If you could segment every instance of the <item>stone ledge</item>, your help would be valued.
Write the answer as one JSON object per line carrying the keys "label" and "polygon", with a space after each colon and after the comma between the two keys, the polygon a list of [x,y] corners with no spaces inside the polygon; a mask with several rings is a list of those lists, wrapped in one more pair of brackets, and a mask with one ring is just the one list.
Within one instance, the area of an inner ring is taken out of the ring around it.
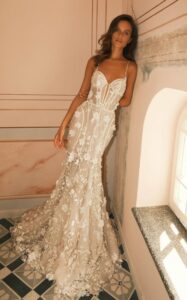
{"label": "stone ledge", "polygon": [[132,210],[134,216],[142,234],[161,277],[168,293],[169,297],[176,300],[187,300],[187,232],[185,228],[170,208],[170,207],[166,205],[161,206],[143,207],[133,207]]}

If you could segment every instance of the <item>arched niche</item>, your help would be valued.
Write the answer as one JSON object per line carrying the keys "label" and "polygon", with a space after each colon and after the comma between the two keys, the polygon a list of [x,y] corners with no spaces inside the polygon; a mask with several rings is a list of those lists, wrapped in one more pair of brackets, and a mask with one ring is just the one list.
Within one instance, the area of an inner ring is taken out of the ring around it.
{"label": "arched niche", "polygon": [[151,206],[168,204],[171,174],[175,136],[177,120],[182,109],[187,103],[187,92],[180,90],[168,88],[164,88],[155,95],[149,105],[144,119],[142,137],[139,173],[136,206]]}

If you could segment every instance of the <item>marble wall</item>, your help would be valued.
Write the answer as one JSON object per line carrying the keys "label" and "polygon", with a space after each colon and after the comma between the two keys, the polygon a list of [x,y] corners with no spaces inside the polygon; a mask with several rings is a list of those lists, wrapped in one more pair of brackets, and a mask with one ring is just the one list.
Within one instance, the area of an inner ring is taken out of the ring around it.
{"label": "marble wall", "polygon": [[9,141],[1,143],[0,152],[0,157],[4,159],[1,160],[1,170],[0,174],[1,182],[1,197],[9,199],[16,196],[22,197],[34,195],[47,195],[51,191],[54,186],[55,181],[60,171],[60,167],[64,152],[60,151],[56,151],[53,145],[50,140],[46,141],[38,140],[40,141],[25,141],[15,142]]}

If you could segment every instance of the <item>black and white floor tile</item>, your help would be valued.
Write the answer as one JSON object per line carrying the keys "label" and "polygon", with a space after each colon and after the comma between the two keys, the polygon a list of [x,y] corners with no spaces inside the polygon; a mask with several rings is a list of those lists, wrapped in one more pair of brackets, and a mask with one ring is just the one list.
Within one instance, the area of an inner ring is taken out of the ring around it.
{"label": "black and white floor tile", "polygon": [[[4,219],[0,219],[0,300],[15,300],[19,299],[32,300],[55,300],[54,291],[55,283],[44,278],[44,276],[37,271],[31,269],[29,265],[23,262],[19,256],[14,250],[12,246],[11,236],[8,229],[14,224],[14,220],[9,218]],[[91,296],[80,297],[80,300],[138,300],[138,298],[132,279],[130,271],[123,247],[120,243],[116,225],[112,214],[109,214],[117,234],[119,243],[119,247],[123,261],[120,266],[116,266],[115,272],[111,280],[110,285],[108,285],[100,292],[99,297]]]}

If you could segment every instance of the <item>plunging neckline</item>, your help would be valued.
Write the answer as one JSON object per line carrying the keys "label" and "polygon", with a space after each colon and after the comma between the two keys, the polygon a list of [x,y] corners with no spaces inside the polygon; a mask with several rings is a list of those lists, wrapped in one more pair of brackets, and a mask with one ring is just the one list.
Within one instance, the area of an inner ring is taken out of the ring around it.
{"label": "plunging neckline", "polygon": [[118,78],[115,79],[110,82],[109,83],[104,73],[101,71],[97,69],[96,68],[95,73],[96,71],[100,73],[101,73],[107,84],[107,85],[111,85],[113,82],[126,79],[127,78],[126,74],[124,77]]}
{"label": "plunging neckline", "polygon": [[98,67],[97,67],[94,72],[98,72],[102,75],[105,80],[107,84],[107,85],[111,85],[113,82],[121,80],[127,79],[127,75],[123,76],[125,77],[117,78],[115,79],[110,82],[109,83],[105,75],[102,71],[98,70]]}

